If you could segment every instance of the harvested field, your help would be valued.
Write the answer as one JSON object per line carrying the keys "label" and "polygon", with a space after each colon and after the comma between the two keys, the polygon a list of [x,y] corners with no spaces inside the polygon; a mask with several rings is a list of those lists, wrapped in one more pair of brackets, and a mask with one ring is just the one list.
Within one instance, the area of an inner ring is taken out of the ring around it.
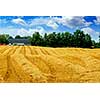
{"label": "harvested field", "polygon": [[100,82],[100,49],[91,49],[73,48],[56,48],[32,46],[0,46],[0,82],[3,83],[26,83],[45,83],[43,82],[50,83],[59,83],[63,82],[68,83],[77,83],[96,82]]}

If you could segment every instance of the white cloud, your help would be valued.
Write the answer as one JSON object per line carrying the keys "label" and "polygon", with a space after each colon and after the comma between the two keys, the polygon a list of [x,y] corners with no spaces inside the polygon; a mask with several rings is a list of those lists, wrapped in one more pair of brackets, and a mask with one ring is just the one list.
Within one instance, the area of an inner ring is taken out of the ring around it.
{"label": "white cloud", "polygon": [[96,20],[93,21],[98,25],[100,24],[100,16],[96,16]]}
{"label": "white cloud", "polygon": [[46,32],[47,32],[43,27],[39,26],[35,28],[32,28],[28,29],[28,30],[24,28],[19,28],[21,29],[10,27],[4,28],[0,28],[0,33],[7,34],[8,34],[14,37],[17,35],[24,36],[31,36],[34,32],[38,32],[42,35]]}
{"label": "white cloud", "polygon": [[72,18],[73,20],[73,16],[62,16],[62,18],[71,20]]}
{"label": "white cloud", "polygon": [[54,29],[57,29],[58,27],[57,23],[54,21],[52,17],[46,17],[48,18],[39,17],[41,18],[36,18],[31,21],[30,26],[41,25],[45,25]]}
{"label": "white cloud", "polygon": [[36,18],[32,20],[31,21],[30,26],[39,25],[43,25],[48,23],[49,19],[50,18],[46,18],[40,17],[41,18]]}
{"label": "white cloud", "polygon": [[14,36],[18,34],[15,33],[19,30],[18,29],[12,28],[0,28],[0,33],[3,34],[8,34],[14,37]]}
{"label": "white cloud", "polygon": [[12,22],[16,24],[24,25],[28,25],[27,24],[23,19],[19,18],[15,19],[13,19]]}
{"label": "white cloud", "polygon": [[47,31],[42,27],[39,26],[35,28],[31,28],[27,30],[23,28],[17,30],[16,34],[18,35],[25,36],[31,36],[33,33],[38,32],[42,35],[43,34]]}
{"label": "white cloud", "polygon": [[81,29],[83,31],[91,35],[91,34],[95,33],[96,36],[97,34],[98,36],[99,32],[97,32],[91,28],[89,27]]}
{"label": "white cloud", "polygon": [[39,26],[37,27],[32,29],[28,29],[30,30],[28,31],[31,36],[34,32],[39,32],[41,35],[45,33],[46,32],[47,32],[43,27]]}
{"label": "white cloud", "polygon": [[91,22],[87,22],[84,18],[85,17],[79,16],[64,16],[61,18],[54,17],[54,20],[60,24],[61,24],[70,28],[79,28],[88,26],[92,24]]}
{"label": "white cloud", "polygon": [[48,21],[47,26],[54,28],[52,29],[57,29],[58,28],[58,24],[56,24],[53,20],[49,20],[51,21]]}
{"label": "white cloud", "polygon": [[84,18],[83,16],[63,16],[62,18],[54,17],[50,16],[52,17],[43,18],[43,17],[36,18],[31,20],[27,23],[22,19],[20,18],[14,19],[11,21],[17,24],[26,25],[29,27],[36,26],[45,25],[54,29],[56,29],[60,26],[57,24],[61,24],[68,27],[69,28],[74,28],[78,29],[76,28],[81,28],[89,26],[93,23],[91,22],[87,22]]}
{"label": "white cloud", "polygon": [[17,35],[24,36],[28,36],[29,35],[28,30],[27,30],[23,28],[19,29],[18,29],[16,33]]}
{"label": "white cloud", "polygon": [[70,28],[79,28],[88,26],[92,24],[92,22],[87,22],[84,18],[83,16],[62,16],[62,18],[54,17],[51,16],[51,17],[44,18],[42,17],[34,19],[32,21],[30,25],[32,26],[37,25],[46,25],[53,28],[53,29],[57,29],[58,28],[58,24],[61,24]]}
{"label": "white cloud", "polygon": [[92,39],[95,39],[93,40],[98,41],[99,32],[97,32],[91,28],[89,27],[85,28],[80,29],[85,32],[86,35],[87,33],[91,35]]}

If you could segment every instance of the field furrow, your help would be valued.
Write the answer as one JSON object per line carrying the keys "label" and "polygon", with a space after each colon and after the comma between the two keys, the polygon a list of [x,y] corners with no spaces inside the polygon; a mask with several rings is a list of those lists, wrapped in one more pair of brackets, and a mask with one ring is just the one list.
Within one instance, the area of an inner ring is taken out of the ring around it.
{"label": "field furrow", "polygon": [[91,49],[73,48],[53,48],[47,47],[29,46],[0,46],[0,82],[9,83],[14,83],[12,82],[21,83],[36,83],[47,82],[49,83],[54,82],[52,83],[61,82],[71,82],[75,83],[78,82],[82,83],[83,82],[100,82],[100,49]]}

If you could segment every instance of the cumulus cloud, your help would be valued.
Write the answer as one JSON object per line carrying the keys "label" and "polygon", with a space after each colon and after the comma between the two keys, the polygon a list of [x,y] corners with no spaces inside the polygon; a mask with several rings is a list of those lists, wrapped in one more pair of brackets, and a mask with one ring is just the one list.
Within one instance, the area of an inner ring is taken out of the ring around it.
{"label": "cumulus cloud", "polygon": [[96,20],[93,21],[98,25],[100,24],[100,16],[96,16]]}
{"label": "cumulus cloud", "polygon": [[43,25],[48,23],[49,19],[50,18],[46,18],[40,17],[41,18],[36,18],[32,20],[31,21],[30,26],[39,25]]}
{"label": "cumulus cloud", "polygon": [[28,25],[27,24],[23,19],[19,18],[15,19],[12,19],[12,22],[16,24],[24,25]]}
{"label": "cumulus cloud", "polygon": [[23,28],[19,29],[18,29],[16,33],[17,35],[24,36],[28,36],[28,30],[27,30]]}
{"label": "cumulus cloud", "polygon": [[58,24],[51,20],[49,22],[48,20],[47,26],[54,28],[52,29],[57,29],[59,27]]}
{"label": "cumulus cloud", "polygon": [[54,29],[57,29],[58,27],[57,23],[54,21],[52,17],[46,17],[48,18],[39,17],[41,18],[36,18],[31,21],[30,26],[41,25],[45,25]]}
{"label": "cumulus cloud", "polygon": [[15,28],[11,28],[7,27],[5,28],[0,28],[0,33],[6,34],[10,34],[8,35],[15,37],[13,36],[17,35],[17,31],[19,30]]}
{"label": "cumulus cloud", "polygon": [[88,22],[83,18],[85,17],[79,16],[64,16],[61,18],[56,17],[56,19],[54,16],[54,20],[60,24],[61,24],[70,28],[79,28],[89,26],[93,23],[92,22]]}
{"label": "cumulus cloud", "polygon": [[38,27],[31,29],[29,29],[29,32],[31,35],[35,32],[39,32],[41,35],[45,33],[46,32],[47,32],[43,27],[39,26]]}
{"label": "cumulus cloud", "polygon": [[87,33],[91,35],[92,39],[95,39],[93,40],[98,41],[97,38],[98,40],[99,32],[96,31],[89,27],[85,28],[80,29],[85,32],[86,35]]}
{"label": "cumulus cloud", "polygon": [[17,30],[16,34],[18,35],[25,36],[31,36],[33,33],[38,32],[42,35],[43,34],[47,31],[42,27],[39,26],[35,28],[31,28],[27,30],[23,28]]}
{"label": "cumulus cloud", "polygon": [[24,36],[31,36],[33,33],[38,32],[42,35],[46,32],[47,32],[43,27],[39,26],[35,28],[24,29],[26,28],[19,28],[21,29],[17,28],[10,27],[4,28],[0,28],[0,33],[8,34],[14,37],[17,35]]}
{"label": "cumulus cloud", "polygon": [[89,27],[85,28],[80,29],[86,33],[90,34],[90,35],[94,33],[96,34],[94,35],[98,35],[100,33],[98,32],[97,32],[91,28]]}
{"label": "cumulus cloud", "polygon": [[62,16],[61,18],[55,17],[49,17],[45,18],[41,17],[33,19],[28,23],[27,23],[22,19],[20,18],[14,19],[11,21],[17,24],[26,25],[29,27],[36,26],[45,25],[54,29],[57,29],[59,27],[59,23],[60,24],[72,29],[74,28],[78,29],[76,28],[81,28],[89,26],[93,23],[91,22],[87,22],[84,18],[83,16]]}

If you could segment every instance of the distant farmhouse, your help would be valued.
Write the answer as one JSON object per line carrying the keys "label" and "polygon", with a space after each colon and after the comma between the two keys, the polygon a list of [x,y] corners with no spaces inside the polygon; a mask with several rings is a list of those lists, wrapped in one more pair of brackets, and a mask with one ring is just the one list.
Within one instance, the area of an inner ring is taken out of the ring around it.
{"label": "distant farmhouse", "polygon": [[8,42],[9,40],[9,45],[30,45],[30,43],[29,39],[9,39]]}

